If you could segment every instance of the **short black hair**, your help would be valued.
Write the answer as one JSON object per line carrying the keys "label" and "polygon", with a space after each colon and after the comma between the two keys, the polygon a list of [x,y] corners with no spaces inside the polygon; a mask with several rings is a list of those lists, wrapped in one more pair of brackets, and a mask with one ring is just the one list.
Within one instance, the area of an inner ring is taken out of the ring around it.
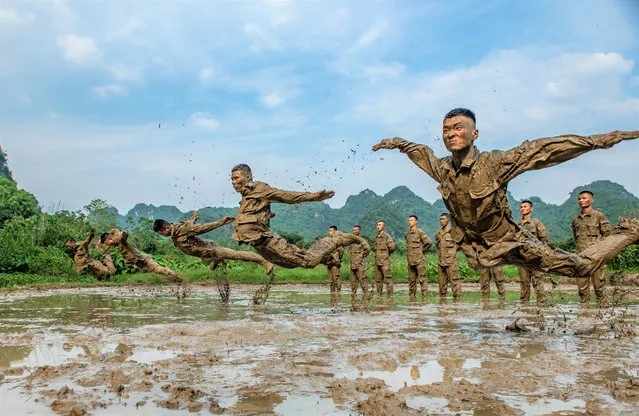
{"label": "short black hair", "polygon": [[361,229],[361,225],[357,224],[352,227],[356,228],[354,227]]}
{"label": "short black hair", "polygon": [[415,215],[409,215],[408,219],[409,218],[415,218],[416,221],[418,221],[418,217]]}
{"label": "short black hair", "polygon": [[162,219],[156,219],[154,222],[153,227],[153,231],[156,232],[157,232],[161,230],[166,227],[170,226],[170,223]]}
{"label": "short black hair", "polygon": [[449,219],[450,221],[450,214],[448,213],[443,213],[439,216],[441,217],[445,217]]}
{"label": "short black hair", "polygon": [[584,190],[580,192],[579,192],[578,196],[582,195],[583,194],[590,194],[594,199],[594,193],[589,190]]}
{"label": "short black hair", "polygon": [[66,241],[67,243],[70,242],[76,243],[76,240],[72,237],[68,237]]}
{"label": "short black hair", "polygon": [[463,116],[472,119],[474,124],[476,124],[476,117],[473,111],[470,110],[466,108],[456,108],[451,110],[445,115],[444,120],[458,116]]}
{"label": "short black hair", "polygon": [[232,172],[236,171],[240,171],[252,175],[252,172],[250,167],[246,164],[237,164],[232,168]]}
{"label": "short black hair", "polygon": [[382,219],[380,219],[377,221],[378,223],[381,222],[385,224],[386,224],[386,221]]}
{"label": "short black hair", "polygon": [[330,229],[337,230],[337,226],[336,225],[332,225],[328,228]]}
{"label": "short black hair", "polygon": [[526,203],[530,204],[531,208],[533,206],[533,202],[529,200],[522,200],[520,203],[520,205],[524,203]]}
{"label": "short black hair", "polygon": [[108,233],[106,232],[105,232],[100,235],[100,241],[101,243],[105,243]]}

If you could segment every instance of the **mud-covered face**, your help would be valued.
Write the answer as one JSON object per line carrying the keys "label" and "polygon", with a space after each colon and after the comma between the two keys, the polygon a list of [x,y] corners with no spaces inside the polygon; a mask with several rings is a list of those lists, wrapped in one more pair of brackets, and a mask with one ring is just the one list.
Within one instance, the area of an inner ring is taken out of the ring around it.
{"label": "mud-covered face", "polygon": [[74,249],[76,245],[75,241],[71,240],[68,240],[65,244],[66,247],[70,249]]}
{"label": "mud-covered face", "polygon": [[231,177],[232,184],[236,192],[240,192],[251,180],[250,174],[242,171],[238,170],[232,172]]}
{"label": "mud-covered face", "polygon": [[161,229],[157,231],[157,233],[163,236],[168,237],[170,236],[171,225],[164,225]]}
{"label": "mud-covered face", "polygon": [[594,199],[592,195],[588,193],[583,193],[578,196],[578,203],[579,205],[582,209],[590,207],[594,201]]}
{"label": "mud-covered face", "polygon": [[472,119],[464,116],[455,116],[444,120],[443,125],[442,138],[447,149],[451,152],[457,152],[472,146],[473,142],[478,136],[478,132]]}
{"label": "mud-covered face", "polygon": [[448,217],[444,216],[440,216],[440,224],[442,228],[444,228],[448,225],[449,221]]}
{"label": "mud-covered face", "polygon": [[385,228],[385,223],[381,221],[377,223],[376,227],[378,231],[378,232],[382,232]]}
{"label": "mud-covered face", "polygon": [[523,216],[530,214],[532,211],[532,205],[526,202],[520,204],[520,214]]}
{"label": "mud-covered face", "polygon": [[332,228],[329,228],[328,232],[329,236],[333,237],[335,233],[336,230]]}
{"label": "mud-covered face", "polygon": [[353,232],[352,230],[353,235],[358,236],[360,235],[360,231],[361,231],[359,227],[353,227]]}
{"label": "mud-covered face", "polygon": [[408,220],[408,225],[411,229],[412,228],[417,224],[417,219],[414,217],[409,217]]}

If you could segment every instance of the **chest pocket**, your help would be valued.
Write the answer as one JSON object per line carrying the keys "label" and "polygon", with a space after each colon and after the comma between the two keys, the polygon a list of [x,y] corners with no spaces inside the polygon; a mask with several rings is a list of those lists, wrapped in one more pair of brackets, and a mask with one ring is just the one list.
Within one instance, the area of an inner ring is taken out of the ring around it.
{"label": "chest pocket", "polygon": [[481,199],[495,192],[499,189],[500,185],[496,180],[492,179],[488,179],[480,178],[476,175],[473,175],[469,192],[472,199]]}
{"label": "chest pocket", "polygon": [[588,235],[590,237],[600,237],[601,234],[600,233],[599,226],[597,225],[586,225],[586,235]]}

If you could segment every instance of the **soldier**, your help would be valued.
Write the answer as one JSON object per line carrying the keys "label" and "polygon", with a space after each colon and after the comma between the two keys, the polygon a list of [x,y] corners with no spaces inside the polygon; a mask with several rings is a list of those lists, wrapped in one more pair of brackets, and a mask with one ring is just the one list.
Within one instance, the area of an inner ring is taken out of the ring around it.
{"label": "soldier", "polygon": [[454,300],[459,301],[461,297],[461,283],[456,255],[459,248],[457,244],[453,239],[451,235],[450,215],[447,213],[440,214],[440,224],[442,228],[436,232],[435,243],[437,248],[438,262],[438,270],[439,292],[440,300],[444,299],[447,291],[448,281],[450,281],[451,289]]}
{"label": "soldier", "polygon": [[[530,302],[531,281],[536,293],[537,305],[541,306],[545,305],[545,293],[542,278],[542,273],[538,270],[522,267],[518,267],[520,282],[520,302]],[[533,209],[533,203],[529,200],[525,200],[520,203],[520,211],[522,218],[518,224],[523,230],[527,231],[544,243],[548,243],[548,234],[544,225],[540,220],[531,216]]]}
{"label": "soldier", "polygon": [[261,256],[275,264],[285,268],[292,268],[296,267],[313,268],[321,263],[326,264],[330,257],[331,253],[341,247],[356,243],[361,244],[364,240],[360,237],[350,234],[336,233],[335,237],[326,237],[319,240],[306,250],[290,244],[283,238],[270,230],[270,220],[275,214],[271,211],[270,202],[296,204],[302,202],[321,201],[331,198],[335,192],[324,190],[315,193],[286,191],[273,188],[262,182],[253,181],[252,173],[249,165],[241,164],[232,168],[231,180],[234,188],[242,197],[234,225],[233,238],[241,244],[252,244]]}
{"label": "soldier", "polygon": [[80,272],[86,268],[97,280],[101,280],[105,277],[115,274],[116,270],[110,255],[107,251],[103,255],[103,262],[100,262],[90,257],[89,252],[89,245],[95,235],[95,228],[91,228],[87,239],[78,243],[72,238],[70,238],[66,241],[65,246],[74,252],[73,260],[76,267],[76,272]]}
{"label": "soldier", "polygon": [[390,235],[385,230],[386,224],[384,220],[379,220],[376,227],[378,232],[374,239],[375,261],[375,267],[374,272],[377,297],[377,302],[383,305],[383,299],[382,295],[383,289],[383,284],[385,281],[386,287],[388,304],[392,306],[393,300],[393,291],[392,272],[390,258],[391,253],[395,251],[395,245]]}
{"label": "soldier", "polygon": [[522,230],[513,218],[506,199],[507,185],[514,178],[527,171],[553,166],[595,149],[609,148],[623,140],[639,138],[639,131],[622,132],[616,131],[601,135],[584,136],[569,135],[526,141],[519,146],[505,152],[497,151],[480,153],[473,144],[479,133],[475,126],[475,114],[467,109],[453,109],[445,116],[443,124],[443,142],[452,155],[444,158],[437,158],[429,147],[397,138],[385,139],[373,146],[373,150],[398,148],[418,166],[439,183],[439,190],[454,221],[451,233],[455,242],[459,244],[471,267],[475,268],[495,266],[502,263],[538,269],[545,272],[574,277],[587,277],[626,247],[639,240],[639,220],[631,218],[620,218],[620,223],[609,236],[590,246],[579,254],[569,253],[541,242]]}
{"label": "soldier", "polygon": [[[357,302],[357,291],[358,283],[361,287],[362,291],[362,300],[367,299],[368,285],[366,270],[365,259],[371,251],[370,245],[365,240],[360,244],[352,244],[349,246],[350,254],[350,273],[351,295],[351,303],[353,307]],[[360,236],[361,230],[361,225],[354,225],[352,234],[356,236]]]}
{"label": "soldier", "polygon": [[[344,247],[338,247],[337,250],[333,251],[326,263],[330,288],[330,302],[331,306],[336,306],[340,304],[341,300],[341,274],[340,276],[341,261],[344,251]],[[333,225],[329,227],[329,234],[330,238],[337,237],[338,233],[337,226]]]}
{"label": "soldier", "polygon": [[147,272],[154,273],[166,276],[171,283],[182,283],[183,279],[178,276],[173,270],[161,266],[156,262],[147,254],[140,252],[133,244],[128,241],[129,234],[125,231],[123,232],[117,229],[113,229],[108,232],[101,235],[101,243],[105,244],[108,246],[114,246],[119,250],[123,257],[124,263],[127,267],[136,266],[143,272]]}
{"label": "soldier", "polygon": [[422,302],[427,302],[427,288],[428,284],[427,280],[425,262],[425,252],[432,246],[432,242],[425,232],[417,227],[418,219],[414,214],[408,217],[409,230],[405,235],[407,256],[408,272],[409,296],[409,302],[416,302],[416,290],[417,282],[419,282],[422,296]]}
{"label": "soldier", "polygon": [[164,220],[160,219],[155,220],[153,227],[154,231],[163,236],[171,238],[175,246],[181,250],[185,254],[201,258],[205,264],[209,264],[211,269],[215,269],[217,265],[225,260],[238,260],[255,263],[259,264],[266,269],[266,274],[271,274],[274,269],[274,265],[255,253],[248,251],[239,251],[221,247],[213,241],[201,239],[197,235],[203,234],[234,221],[234,218],[227,216],[220,220],[204,224],[195,224],[200,215],[195,211],[191,218],[183,222],[170,223]]}
{"label": "soldier", "polygon": [[[601,240],[612,232],[611,225],[603,213],[592,208],[592,204],[594,201],[594,196],[592,192],[586,190],[579,193],[578,198],[578,203],[581,208],[581,212],[575,216],[572,222],[573,233],[576,243],[576,252],[581,253]],[[590,302],[590,279],[592,282],[599,307],[604,305],[604,285],[605,265],[594,271],[588,276],[579,277],[577,280],[578,290],[582,306],[587,306]]]}
{"label": "soldier", "polygon": [[485,302],[489,300],[490,294],[490,281],[493,280],[498,291],[500,302],[505,302],[505,297],[506,293],[505,288],[505,280],[502,265],[480,269],[480,287],[483,301]]}

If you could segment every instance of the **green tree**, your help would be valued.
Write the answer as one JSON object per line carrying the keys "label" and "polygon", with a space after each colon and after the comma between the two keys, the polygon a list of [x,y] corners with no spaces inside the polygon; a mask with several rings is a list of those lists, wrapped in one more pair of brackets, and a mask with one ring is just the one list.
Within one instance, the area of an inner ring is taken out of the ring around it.
{"label": "green tree", "polygon": [[5,178],[13,182],[14,182],[12,174],[8,167],[7,160],[7,156],[5,152],[3,151],[1,145],[0,147],[0,177]]}
{"label": "green tree", "polygon": [[84,206],[84,209],[87,213],[88,220],[91,227],[95,227],[98,232],[106,231],[116,227],[117,225],[116,221],[118,216],[117,210],[106,201],[102,199],[93,199],[88,205]]}
{"label": "green tree", "polygon": [[16,217],[28,218],[39,213],[39,207],[38,202],[33,195],[26,191],[18,189],[16,183],[3,177],[0,177],[0,227],[2,227],[6,221]]}

